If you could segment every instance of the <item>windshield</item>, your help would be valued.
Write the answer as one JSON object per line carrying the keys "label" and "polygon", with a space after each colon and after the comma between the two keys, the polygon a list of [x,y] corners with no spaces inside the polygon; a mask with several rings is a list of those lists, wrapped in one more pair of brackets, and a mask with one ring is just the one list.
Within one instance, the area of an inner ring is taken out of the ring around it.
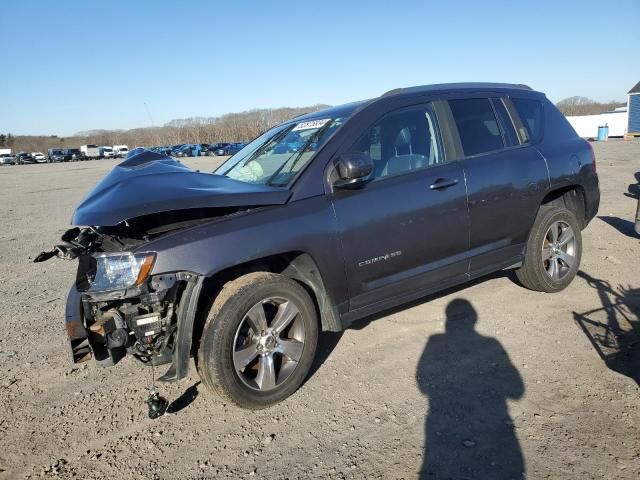
{"label": "windshield", "polygon": [[243,148],[213,173],[227,176],[236,180],[257,184],[267,184],[281,186],[287,185],[295,175],[299,171],[308,163],[315,153],[344,122],[345,118],[327,118],[314,120],[289,123],[277,126],[260,136]]}

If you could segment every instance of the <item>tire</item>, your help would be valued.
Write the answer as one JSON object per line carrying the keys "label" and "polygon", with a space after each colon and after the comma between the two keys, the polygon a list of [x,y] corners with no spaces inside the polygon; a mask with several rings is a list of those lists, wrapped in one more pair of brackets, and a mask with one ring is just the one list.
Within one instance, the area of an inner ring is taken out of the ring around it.
{"label": "tire", "polygon": [[532,228],[527,242],[525,260],[523,265],[516,273],[517,278],[526,288],[537,291],[551,293],[559,292],[567,287],[575,276],[579,268],[582,251],[581,229],[574,213],[566,208],[551,206],[542,206]]}
{"label": "tire", "polygon": [[294,393],[306,378],[314,359],[318,336],[318,320],[315,307],[309,295],[302,286],[285,276],[263,272],[257,272],[245,275],[226,284],[215,299],[204,325],[197,360],[197,368],[203,383],[220,397],[248,409],[261,409],[280,402]]}
{"label": "tire", "polygon": [[639,195],[638,199],[636,212],[634,228],[636,234],[640,235],[640,197]]}

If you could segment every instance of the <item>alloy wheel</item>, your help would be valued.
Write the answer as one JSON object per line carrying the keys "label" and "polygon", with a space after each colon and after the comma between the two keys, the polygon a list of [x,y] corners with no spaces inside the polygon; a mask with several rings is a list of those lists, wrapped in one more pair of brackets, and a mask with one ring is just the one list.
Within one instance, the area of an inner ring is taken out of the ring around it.
{"label": "alloy wheel", "polygon": [[562,279],[569,273],[575,262],[575,251],[576,245],[575,234],[571,226],[567,223],[563,221],[557,221],[551,224],[545,235],[542,248],[542,260],[546,273],[552,280],[557,281]]}
{"label": "alloy wheel", "polygon": [[304,323],[299,308],[292,300],[281,297],[270,297],[255,304],[244,316],[237,329],[234,337],[233,358],[234,367],[241,381],[250,388],[261,391],[272,390],[286,381],[297,367],[303,353],[305,336]]}

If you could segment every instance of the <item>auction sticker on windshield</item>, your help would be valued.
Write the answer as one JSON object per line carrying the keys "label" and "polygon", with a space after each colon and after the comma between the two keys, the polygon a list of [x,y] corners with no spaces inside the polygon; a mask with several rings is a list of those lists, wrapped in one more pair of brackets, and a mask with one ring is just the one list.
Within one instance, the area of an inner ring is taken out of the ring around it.
{"label": "auction sticker on windshield", "polygon": [[323,127],[323,126],[332,119],[328,118],[327,119],[311,120],[312,121],[302,122],[296,125],[296,127],[291,131],[296,131],[310,129],[315,129]]}

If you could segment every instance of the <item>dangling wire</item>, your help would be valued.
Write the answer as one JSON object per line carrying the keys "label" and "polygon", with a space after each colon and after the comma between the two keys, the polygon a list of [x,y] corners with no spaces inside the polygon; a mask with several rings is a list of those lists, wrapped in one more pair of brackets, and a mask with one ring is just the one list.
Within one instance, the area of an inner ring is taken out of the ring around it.
{"label": "dangling wire", "polygon": [[155,382],[155,367],[152,362],[151,366],[152,376],[152,384],[148,388],[149,392],[149,396],[145,400],[145,402],[148,406],[149,410],[148,412],[149,418],[154,419],[164,415],[168,407],[169,403],[164,397],[160,396],[156,387]]}

